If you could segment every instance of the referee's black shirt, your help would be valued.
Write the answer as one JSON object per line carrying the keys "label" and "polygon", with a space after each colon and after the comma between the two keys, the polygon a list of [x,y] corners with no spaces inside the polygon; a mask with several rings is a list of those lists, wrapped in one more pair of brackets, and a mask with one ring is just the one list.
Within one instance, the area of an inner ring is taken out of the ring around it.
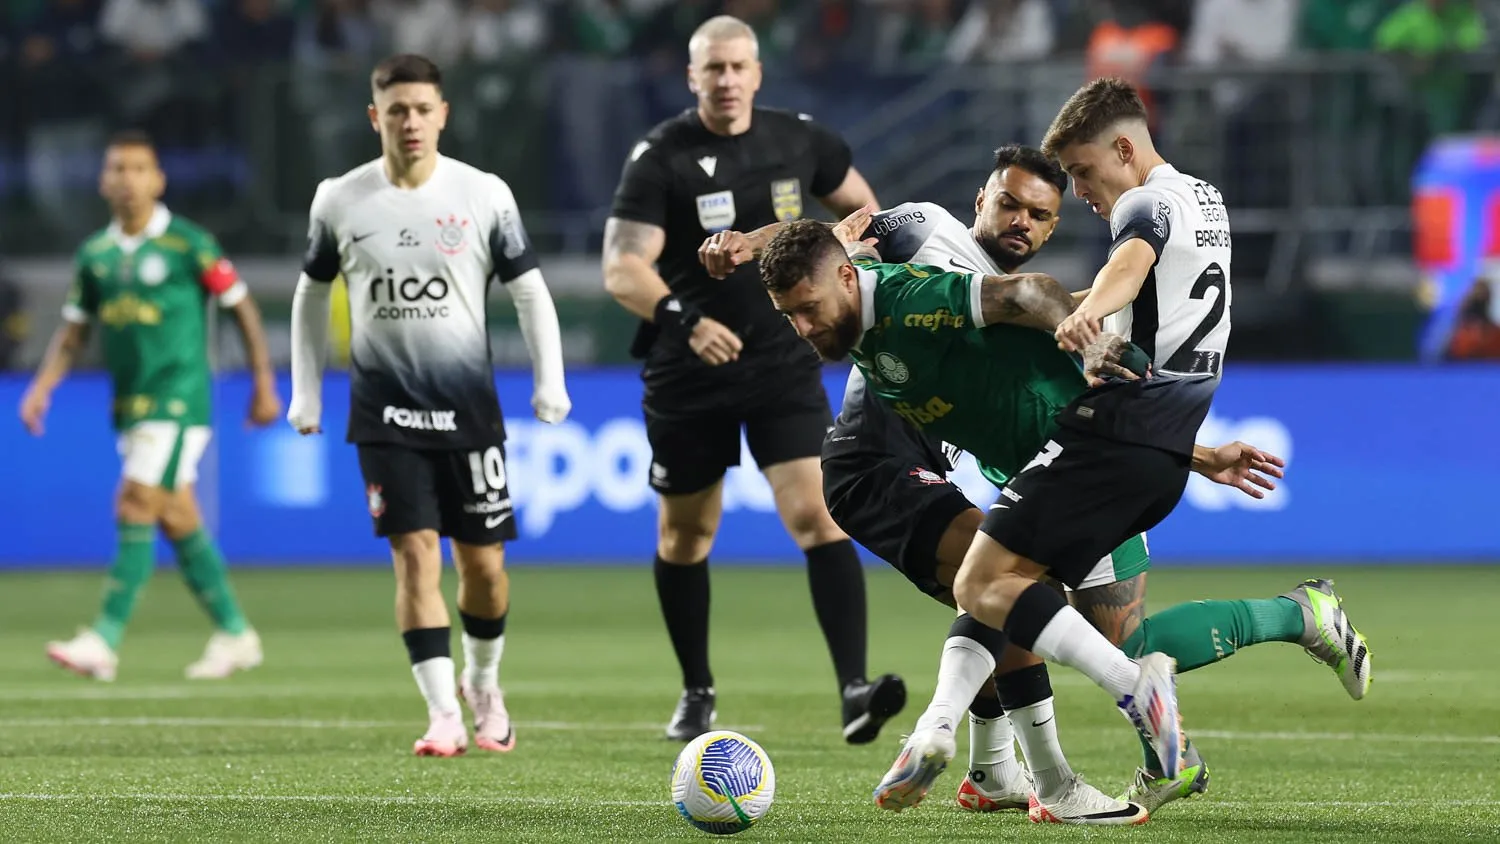
{"label": "referee's black shirt", "polygon": [[657,269],[675,296],[736,333],[745,345],[738,360],[715,368],[701,361],[684,342],[662,335],[650,324],[643,325],[634,352],[645,359],[646,402],[655,410],[673,414],[733,408],[761,402],[820,367],[815,353],[772,306],[754,262],[742,266],[726,279],[710,278],[696,256],[705,237],[727,228],[747,232],[778,221],[790,221],[805,216],[810,202],[837,191],[850,169],[852,155],[844,139],[806,116],[778,109],[754,108],[749,131],[726,137],[707,130],[694,108],[658,125],[634,147],[615,194],[611,217],[662,227],[666,237]]}

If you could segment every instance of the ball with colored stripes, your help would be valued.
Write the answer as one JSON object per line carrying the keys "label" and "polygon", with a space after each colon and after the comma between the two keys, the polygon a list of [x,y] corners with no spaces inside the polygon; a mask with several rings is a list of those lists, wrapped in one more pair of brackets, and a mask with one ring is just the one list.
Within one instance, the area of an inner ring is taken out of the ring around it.
{"label": "ball with colored stripes", "polygon": [[696,828],[713,834],[726,835],[741,832],[760,820],[771,807],[775,790],[775,775],[771,761],[760,745],[743,735],[730,731],[710,731],[687,744],[677,758],[671,781],[672,800],[679,814]]}

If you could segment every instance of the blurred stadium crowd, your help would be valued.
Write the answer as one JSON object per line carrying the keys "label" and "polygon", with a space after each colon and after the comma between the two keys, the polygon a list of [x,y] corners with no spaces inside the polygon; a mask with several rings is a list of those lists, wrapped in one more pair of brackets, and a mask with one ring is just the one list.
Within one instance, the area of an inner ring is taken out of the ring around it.
{"label": "blurred stadium crowd", "polygon": [[[1248,329],[1261,287],[1267,325],[1285,318],[1289,291],[1346,284],[1392,292],[1401,333],[1411,321],[1412,171],[1434,137],[1479,131],[1500,132],[1500,3],[1493,0],[10,0],[0,22],[0,69],[15,96],[0,100],[0,257],[63,258],[104,218],[95,190],[102,140],[121,126],[144,128],[160,143],[172,207],[206,224],[234,255],[294,256],[301,250],[308,202],[317,181],[373,157],[377,149],[364,114],[370,65],[388,52],[420,52],[443,64],[455,107],[443,148],[509,180],[542,252],[579,258],[579,287],[595,293],[598,238],[621,162],[641,132],[691,103],[683,81],[687,35],[703,20],[719,12],[737,15],[757,29],[767,73],[759,103],[809,112],[843,132],[882,199],[922,199],[965,208],[996,143],[1038,140],[1061,100],[1088,76],[1119,75],[1134,79],[1150,97],[1162,144],[1181,167],[1219,183],[1236,215],[1236,277]],[[1101,248],[1102,226],[1075,214],[1057,240],[1054,256]],[[1476,291],[1468,313],[1500,313],[1485,289]],[[42,268],[24,280],[39,297]]]}
{"label": "blurred stadium crowd", "polygon": [[[81,209],[66,196],[89,180],[102,135],[121,124],[146,128],[168,152],[177,187],[244,190],[248,180],[275,181],[250,199],[281,211],[304,208],[313,180],[359,160],[369,149],[360,109],[368,66],[386,52],[418,52],[434,58],[456,77],[461,105],[506,125],[456,126],[457,154],[476,157],[466,138],[501,147],[478,161],[506,174],[550,151],[551,181],[516,186],[524,208],[566,214],[595,213],[605,204],[621,158],[640,131],[686,104],[682,81],[686,37],[699,22],[720,11],[738,16],[756,28],[769,75],[764,103],[805,110],[846,131],[916,85],[969,73],[1017,115],[1008,125],[984,127],[1007,140],[1037,138],[1060,95],[1085,76],[1122,75],[1145,85],[1158,111],[1210,109],[1251,159],[1219,180],[1236,207],[1271,207],[1291,201],[1266,171],[1287,165],[1253,155],[1297,116],[1287,88],[1322,90],[1305,116],[1384,135],[1394,147],[1361,190],[1315,204],[1363,205],[1402,202],[1411,164],[1430,136],[1500,124],[1491,51],[1500,32],[1500,3],[1467,0],[673,0],[11,0],[0,40],[0,68],[19,95],[0,104],[0,198],[28,198],[66,229]],[[1180,96],[1183,76],[1211,71],[1250,80],[1214,85],[1208,104]],[[265,124],[273,114],[277,122],[299,122],[299,132]],[[1312,66],[1315,77],[1286,76]],[[535,140],[550,131],[561,143]]]}
{"label": "blurred stadium crowd", "polygon": [[346,62],[362,66],[384,51],[420,52],[442,63],[508,61],[564,52],[609,57],[661,57],[675,64],[687,36],[699,21],[721,11],[742,18],[757,30],[765,60],[792,60],[805,70],[835,64],[916,66],[946,63],[1023,61],[1058,54],[1087,53],[1097,62],[1174,60],[1205,64],[1224,60],[1275,61],[1297,50],[1376,50],[1424,55],[1484,50],[1500,18],[1500,6],[1475,0],[804,0],[286,0],[10,0],[6,22],[7,54],[24,69],[35,71],[116,54],[142,66],[179,56],[235,66],[292,59],[312,65]]}

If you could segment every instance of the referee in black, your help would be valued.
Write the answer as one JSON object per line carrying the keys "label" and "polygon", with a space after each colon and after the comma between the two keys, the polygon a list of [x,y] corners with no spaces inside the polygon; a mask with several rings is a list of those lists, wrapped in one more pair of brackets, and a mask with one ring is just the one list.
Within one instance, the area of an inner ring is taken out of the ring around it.
{"label": "referee in black", "polygon": [[686,741],[710,730],[716,702],[708,656],[709,580],[706,563],[722,516],[722,481],[727,468],[740,464],[742,427],[750,451],[772,487],[777,508],[789,535],[805,553],[814,608],[832,656],[841,692],[845,740],[856,744],[874,741],[883,723],[905,706],[905,683],[893,674],[866,680],[867,619],[863,574],[855,546],[831,519],[823,499],[819,454],[832,420],[817,355],[773,308],[751,262],[721,281],[706,274],[696,254],[706,235],[725,229],[747,230],[802,217],[809,195],[841,217],[864,206],[879,207],[867,182],[851,165],[851,150],[839,136],[802,115],[752,105],[762,77],[755,34],[742,20],[722,15],[700,25],[689,42],[688,82],[698,105],[656,126],[633,150],[616,191],[604,236],[603,267],[606,289],[629,311],[644,319],[631,352],[645,359],[643,406],[653,457],[649,481],[660,497],[655,579],[666,626],[682,670],[684,690],[666,731],[669,738]]}

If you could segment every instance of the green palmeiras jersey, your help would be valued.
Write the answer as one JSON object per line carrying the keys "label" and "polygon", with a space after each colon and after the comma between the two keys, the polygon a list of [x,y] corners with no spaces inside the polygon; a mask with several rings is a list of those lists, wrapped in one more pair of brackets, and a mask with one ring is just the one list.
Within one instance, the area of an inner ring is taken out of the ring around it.
{"label": "green palmeiras jersey", "polygon": [[1014,325],[985,325],[978,295],[984,274],[952,272],[937,266],[856,261],[862,300],[863,336],[851,355],[871,390],[906,420],[925,433],[970,452],[993,482],[1015,475],[1039,452],[1054,429],[1057,415],[1088,387],[1077,359],[1058,349],[1051,334]]}
{"label": "green palmeiras jersey", "polygon": [[72,323],[97,322],[102,335],[104,363],[111,376],[114,394],[113,425],[121,430],[143,420],[170,420],[186,425],[208,425],[210,420],[210,369],[206,354],[208,298],[216,296],[221,306],[232,307],[248,293],[211,233],[159,206],[140,235],[127,236],[116,223],[88,238],[76,253],[73,284],[62,316]]}

